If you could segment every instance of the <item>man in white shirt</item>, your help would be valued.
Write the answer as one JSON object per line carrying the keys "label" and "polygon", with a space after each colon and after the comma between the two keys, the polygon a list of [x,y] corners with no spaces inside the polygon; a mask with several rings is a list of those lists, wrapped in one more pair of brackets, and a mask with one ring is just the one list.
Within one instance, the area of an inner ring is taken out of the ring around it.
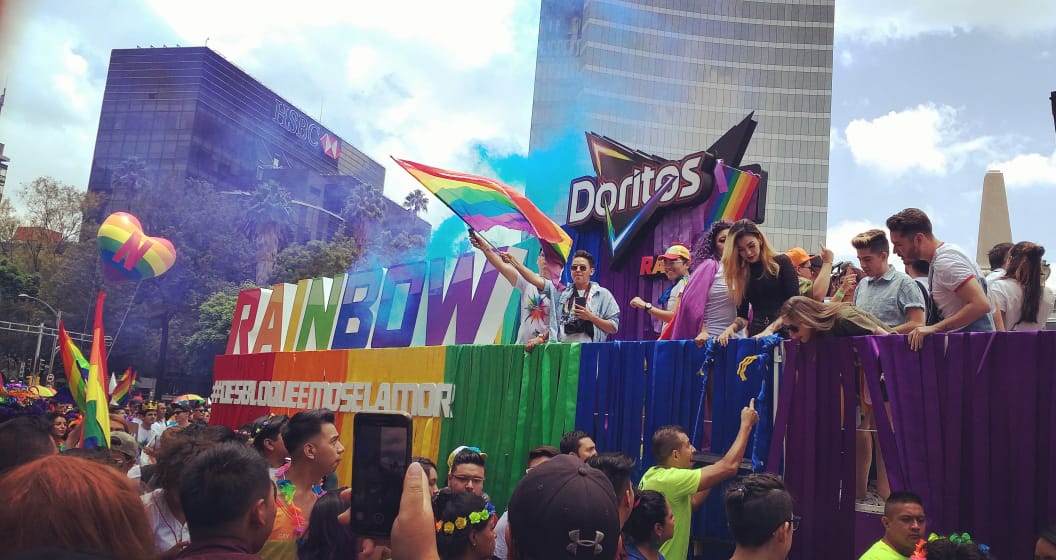
{"label": "man in white shirt", "polygon": [[157,443],[162,431],[158,426],[156,422],[157,418],[157,404],[152,401],[146,401],[141,404],[133,421],[138,427],[135,438],[143,452],[139,457],[139,465],[145,465],[153,463],[153,458]]}
{"label": "man in white shirt", "polygon": [[994,331],[994,326],[990,312],[990,303],[985,290],[985,280],[979,267],[958,246],[943,242],[934,236],[930,219],[923,211],[915,208],[907,208],[888,218],[886,224],[891,233],[891,240],[894,252],[905,260],[921,259],[930,262],[929,282],[931,295],[943,318],[934,325],[919,326],[908,333],[910,349],[918,350],[922,347],[925,337],[933,333],[954,332],[973,332]]}

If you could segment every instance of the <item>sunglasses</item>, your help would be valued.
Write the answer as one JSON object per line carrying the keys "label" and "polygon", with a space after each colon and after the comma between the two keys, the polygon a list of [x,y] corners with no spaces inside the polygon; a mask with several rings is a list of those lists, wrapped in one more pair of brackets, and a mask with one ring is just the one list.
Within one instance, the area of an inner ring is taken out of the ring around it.
{"label": "sunglasses", "polygon": [[791,519],[787,521],[792,524],[792,531],[794,532],[798,530],[800,526],[802,520],[802,516],[793,515]]}
{"label": "sunglasses", "polygon": [[589,266],[585,265],[571,265],[570,269],[573,271],[585,271],[589,270]]}
{"label": "sunglasses", "polygon": [[788,325],[787,328],[789,332],[794,333],[798,333],[800,329],[800,327],[795,325]]}

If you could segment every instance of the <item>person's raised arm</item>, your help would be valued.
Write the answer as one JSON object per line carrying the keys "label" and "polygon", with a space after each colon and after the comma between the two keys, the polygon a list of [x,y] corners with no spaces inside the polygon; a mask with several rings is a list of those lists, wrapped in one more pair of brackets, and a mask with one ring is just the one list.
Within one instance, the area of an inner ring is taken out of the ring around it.
{"label": "person's raised arm", "polygon": [[753,427],[759,420],[759,415],[755,409],[755,399],[753,398],[748,405],[742,409],[740,429],[732,445],[725,455],[717,463],[700,468],[700,481],[698,485],[698,491],[705,491],[736,475],[745,452],[750,434]]}
{"label": "person's raised arm", "polygon": [[469,239],[472,246],[483,253],[487,261],[507,279],[512,285],[516,285],[518,276],[517,271],[514,266],[505,262],[477,235],[475,231],[469,230]]}
{"label": "person's raised arm", "polygon": [[[499,252],[498,255],[501,260],[511,266],[529,283],[533,285],[540,290],[545,290],[545,281],[542,275],[531,270],[522,263],[507,252]],[[510,281],[515,284],[517,281]]]}
{"label": "person's raised arm", "polygon": [[831,272],[834,256],[832,251],[821,244],[822,266],[812,285],[812,297],[815,301],[824,302],[829,290],[831,278]]}

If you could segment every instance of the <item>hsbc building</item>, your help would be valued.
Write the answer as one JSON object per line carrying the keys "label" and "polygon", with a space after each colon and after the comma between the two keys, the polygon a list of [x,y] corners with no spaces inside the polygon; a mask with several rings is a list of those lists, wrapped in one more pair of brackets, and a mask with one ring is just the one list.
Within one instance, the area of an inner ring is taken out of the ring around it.
{"label": "hsbc building", "polygon": [[[295,207],[295,240],[324,238],[335,229],[325,222],[341,211],[351,181],[369,183],[383,190],[385,168],[343,140],[334,132],[215,52],[205,47],[116,49],[112,50],[88,188],[103,195],[105,213],[126,209],[129,193],[113,181],[121,164],[133,156],[145,162],[147,180],[156,181],[174,177],[189,177],[208,181],[221,191],[250,191],[262,180],[276,175],[273,170],[282,170],[281,176],[311,177],[315,180],[284,184],[302,204]],[[345,176],[343,181],[320,181],[318,177]]]}

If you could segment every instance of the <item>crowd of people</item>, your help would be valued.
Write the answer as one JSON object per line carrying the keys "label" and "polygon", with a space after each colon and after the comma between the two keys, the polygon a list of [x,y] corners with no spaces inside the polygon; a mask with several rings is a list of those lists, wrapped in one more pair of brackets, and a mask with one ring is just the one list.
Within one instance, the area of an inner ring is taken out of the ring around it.
{"label": "crowd of people", "polygon": [[[558,446],[539,445],[525,456],[524,475],[502,512],[485,491],[489,454],[468,444],[449,451],[443,481],[433,457],[416,457],[407,472],[400,511],[390,539],[359,538],[349,530],[349,489],[338,487],[336,471],[345,451],[333,411],[321,409],[261,417],[236,429],[209,425],[209,409],[202,402],[141,403],[132,411],[114,408],[109,448],[85,449],[80,412],[63,405],[0,422],[0,527],[11,529],[2,558],[248,558],[485,559],[616,558],[684,560],[690,553],[690,517],[713,489],[737,476],[752,428],[759,419],[752,402],[742,410],[740,430],[726,453],[715,464],[694,468],[695,447],[681,426],[663,426],[651,436],[651,449],[657,463],[635,480],[636,460],[622,453],[600,453],[589,434],[577,430],[564,435]],[[924,212],[910,207],[887,219],[888,230],[863,231],[851,241],[861,267],[834,263],[833,252],[823,245],[815,256],[800,247],[777,253],[758,226],[748,220],[712,223],[694,248],[674,243],[661,256],[670,285],[656,305],[637,296],[628,305],[654,319],[660,337],[726,345],[731,338],[779,335],[805,343],[824,337],[905,334],[914,351],[935,333],[1041,329],[1053,307],[1053,293],[1043,285],[1043,248],[1030,242],[1000,245],[990,252],[992,274],[987,278],[960,247],[938,240]],[[520,292],[523,310],[517,341],[528,350],[554,342],[604,342],[620,328],[620,306],[611,293],[597,282],[593,255],[578,250],[570,260],[571,283],[563,287],[471,234],[471,242]],[[989,550],[964,535],[928,539],[923,502],[913,493],[889,487],[875,436],[873,407],[885,404],[863,387],[859,395],[856,499],[883,508],[884,537],[861,557],[865,560],[908,558],[989,558]],[[801,520],[780,478],[757,473],[731,482],[724,498],[737,560],[786,557]],[[1055,528],[1038,536],[1036,559],[1056,559]],[[905,272],[888,264],[892,253],[902,258]],[[875,490],[868,477],[875,458],[877,474]]]}
{"label": "crowd of people", "polygon": [[[8,530],[1,558],[186,559],[253,559],[538,560],[563,558],[677,560],[688,558],[690,516],[713,489],[730,480],[723,499],[734,545],[732,560],[786,559],[802,519],[794,510],[794,499],[774,474],[753,474],[737,478],[750,431],[760,418],[752,403],[742,409],[740,432],[726,453],[714,464],[694,468],[694,447],[681,426],[662,426],[650,438],[657,463],[635,481],[636,459],[620,452],[599,452],[590,435],[580,430],[565,434],[557,447],[542,445],[528,451],[524,474],[501,515],[485,490],[489,454],[475,446],[459,446],[448,454],[446,480],[440,486],[432,458],[415,457],[406,473],[400,508],[389,538],[367,538],[351,533],[350,491],[331,482],[344,451],[332,411],[321,409],[302,411],[291,417],[267,415],[237,431],[196,422],[165,428],[155,443],[154,469],[135,475],[116,455],[131,452],[137,462],[143,449],[130,433],[116,428],[110,450],[69,448],[59,454],[51,425],[41,416],[24,416],[0,423],[0,526]],[[928,536],[923,501],[912,492],[898,491],[889,495],[881,521],[885,535],[862,556],[862,560],[924,559],[990,559],[990,550],[967,535]],[[1056,559],[1056,526],[1038,535],[1035,559]]]}

